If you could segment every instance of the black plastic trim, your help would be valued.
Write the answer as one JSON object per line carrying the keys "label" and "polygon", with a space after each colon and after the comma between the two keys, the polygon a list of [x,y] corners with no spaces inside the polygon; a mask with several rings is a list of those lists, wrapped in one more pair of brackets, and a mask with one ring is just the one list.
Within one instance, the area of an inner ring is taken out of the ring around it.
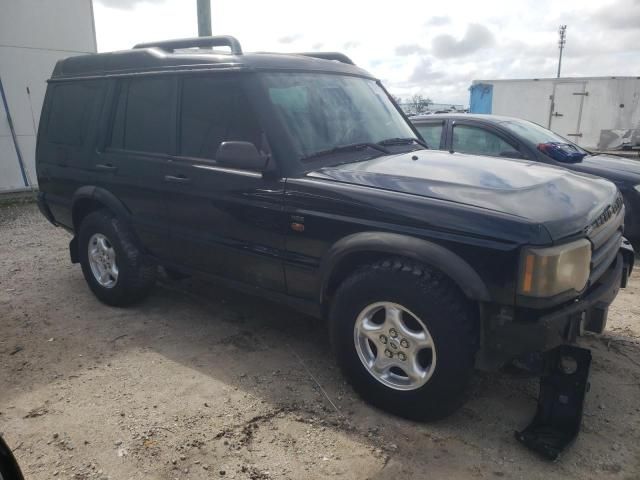
{"label": "black plastic trim", "polygon": [[332,274],[342,261],[347,259],[349,255],[361,252],[375,252],[406,257],[435,267],[453,280],[462,290],[467,297],[473,300],[484,301],[490,301],[490,294],[482,279],[468,263],[450,251],[443,247],[425,240],[399,234],[383,232],[363,232],[347,236],[335,243],[325,256],[320,267],[321,288],[320,293],[320,303],[324,301]]}

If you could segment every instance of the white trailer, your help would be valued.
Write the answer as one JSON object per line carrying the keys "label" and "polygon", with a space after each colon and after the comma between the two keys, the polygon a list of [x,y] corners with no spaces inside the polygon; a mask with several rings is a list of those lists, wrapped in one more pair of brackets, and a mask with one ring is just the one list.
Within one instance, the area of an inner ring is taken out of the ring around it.
{"label": "white trailer", "polygon": [[43,1],[39,0],[1,1],[0,16],[0,193],[36,188],[36,180],[34,164],[37,126],[46,88],[46,81],[50,76],[56,62],[67,56],[97,52],[92,0]]}
{"label": "white trailer", "polygon": [[586,148],[608,150],[640,146],[640,77],[576,77],[568,78],[506,80],[474,80],[470,89],[470,113],[487,113],[517,117],[529,120],[544,126]]}

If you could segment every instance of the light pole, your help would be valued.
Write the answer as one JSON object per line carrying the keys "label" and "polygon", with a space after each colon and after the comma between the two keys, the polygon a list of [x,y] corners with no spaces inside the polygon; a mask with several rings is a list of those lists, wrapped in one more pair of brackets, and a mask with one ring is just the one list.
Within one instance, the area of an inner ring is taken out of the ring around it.
{"label": "light pole", "polygon": [[198,34],[200,37],[212,35],[211,18],[211,7],[210,0],[197,0],[197,7],[198,29]]}
{"label": "light pole", "polygon": [[558,41],[559,49],[559,58],[558,63],[557,78],[560,78],[562,58],[563,50],[566,43],[566,31],[567,25],[561,25],[558,32],[559,34],[559,43]]}

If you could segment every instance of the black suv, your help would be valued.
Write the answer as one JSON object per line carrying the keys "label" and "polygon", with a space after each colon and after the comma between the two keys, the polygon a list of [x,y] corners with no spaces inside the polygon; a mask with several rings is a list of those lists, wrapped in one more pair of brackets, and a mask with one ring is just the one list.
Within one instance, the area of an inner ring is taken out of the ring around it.
{"label": "black suv", "polygon": [[[473,367],[496,368],[515,358],[575,340],[583,330],[603,332],[609,305],[630,273],[634,252],[623,239],[624,206],[619,192],[610,181],[543,165],[426,150],[417,132],[378,81],[341,54],[245,54],[232,36],[142,44],[129,51],[74,57],[58,62],[50,79],[40,123],[37,151],[40,209],[51,222],[72,231],[71,262],[79,262],[91,290],[105,303],[122,307],[144,297],[153,285],[158,265],[177,273],[203,275],[329,320],[332,341],[340,365],[355,388],[370,402],[407,417],[433,419],[447,415],[459,406]],[[212,47],[229,47],[229,54]]]}

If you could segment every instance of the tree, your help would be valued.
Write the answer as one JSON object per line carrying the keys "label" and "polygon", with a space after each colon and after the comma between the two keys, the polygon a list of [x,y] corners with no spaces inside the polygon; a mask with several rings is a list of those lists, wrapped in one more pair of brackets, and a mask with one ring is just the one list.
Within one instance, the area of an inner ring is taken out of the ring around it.
{"label": "tree", "polygon": [[427,110],[429,105],[434,102],[429,98],[425,98],[420,94],[414,94],[410,100],[410,107],[414,114],[419,114],[423,113]]}

